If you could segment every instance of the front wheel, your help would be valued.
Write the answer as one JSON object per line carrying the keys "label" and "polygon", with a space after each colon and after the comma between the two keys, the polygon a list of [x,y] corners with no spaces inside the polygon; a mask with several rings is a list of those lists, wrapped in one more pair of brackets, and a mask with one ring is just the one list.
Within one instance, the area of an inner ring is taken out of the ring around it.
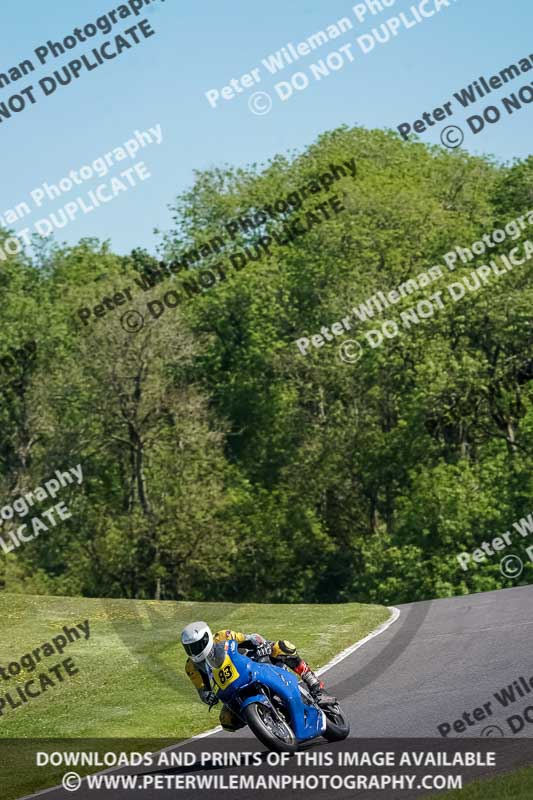
{"label": "front wheel", "polygon": [[326,706],[321,706],[321,709],[324,713],[326,717],[326,728],[322,734],[325,739],[332,742],[345,739],[349,734],[350,730],[350,726],[343,713],[339,704],[336,702]]}
{"label": "front wheel", "polygon": [[243,713],[250,728],[260,742],[269,749],[276,752],[296,752],[299,747],[290,725],[276,712],[270,707],[261,703],[252,703],[245,708]]}

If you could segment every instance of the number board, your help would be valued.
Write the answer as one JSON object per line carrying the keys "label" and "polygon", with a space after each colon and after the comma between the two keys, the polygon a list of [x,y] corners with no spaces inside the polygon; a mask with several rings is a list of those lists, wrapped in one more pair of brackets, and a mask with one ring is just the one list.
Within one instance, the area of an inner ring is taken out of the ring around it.
{"label": "number board", "polygon": [[240,677],[240,675],[228,654],[226,654],[225,658],[220,667],[212,670],[213,679],[220,690],[224,690],[232,683]]}

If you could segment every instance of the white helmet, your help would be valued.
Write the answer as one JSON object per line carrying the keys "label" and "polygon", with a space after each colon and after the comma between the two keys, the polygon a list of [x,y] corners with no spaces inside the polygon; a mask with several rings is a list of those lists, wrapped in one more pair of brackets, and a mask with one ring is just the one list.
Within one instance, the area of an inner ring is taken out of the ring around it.
{"label": "white helmet", "polygon": [[181,634],[181,642],[187,654],[193,662],[199,662],[204,661],[213,647],[213,635],[208,625],[204,621],[192,622],[184,628]]}

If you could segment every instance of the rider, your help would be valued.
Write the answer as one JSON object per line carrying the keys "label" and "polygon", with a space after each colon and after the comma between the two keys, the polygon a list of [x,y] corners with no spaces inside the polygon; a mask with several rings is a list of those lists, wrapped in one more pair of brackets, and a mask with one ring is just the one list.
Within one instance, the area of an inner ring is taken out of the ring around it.
{"label": "rider", "polygon": [[[324,685],[297,652],[295,646],[287,640],[270,641],[258,634],[246,634],[231,630],[222,630],[213,635],[208,625],[203,620],[187,625],[182,631],[181,642],[188,656],[185,668],[186,673],[197,690],[201,701],[212,706],[216,701],[205,660],[216,643],[234,638],[241,647],[246,649],[250,658],[269,657],[272,663],[284,663],[302,678],[315,699],[322,695]],[[220,723],[224,729],[233,732],[244,725],[224,704],[220,716]]]}

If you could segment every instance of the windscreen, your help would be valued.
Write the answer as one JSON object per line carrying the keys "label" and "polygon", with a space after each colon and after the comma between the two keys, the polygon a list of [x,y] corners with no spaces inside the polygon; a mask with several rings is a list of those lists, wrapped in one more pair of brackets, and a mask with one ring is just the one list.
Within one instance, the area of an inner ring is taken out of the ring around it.
{"label": "windscreen", "polygon": [[207,657],[207,661],[210,666],[215,669],[220,667],[224,660],[226,655],[225,642],[220,642],[214,646],[211,652]]}

